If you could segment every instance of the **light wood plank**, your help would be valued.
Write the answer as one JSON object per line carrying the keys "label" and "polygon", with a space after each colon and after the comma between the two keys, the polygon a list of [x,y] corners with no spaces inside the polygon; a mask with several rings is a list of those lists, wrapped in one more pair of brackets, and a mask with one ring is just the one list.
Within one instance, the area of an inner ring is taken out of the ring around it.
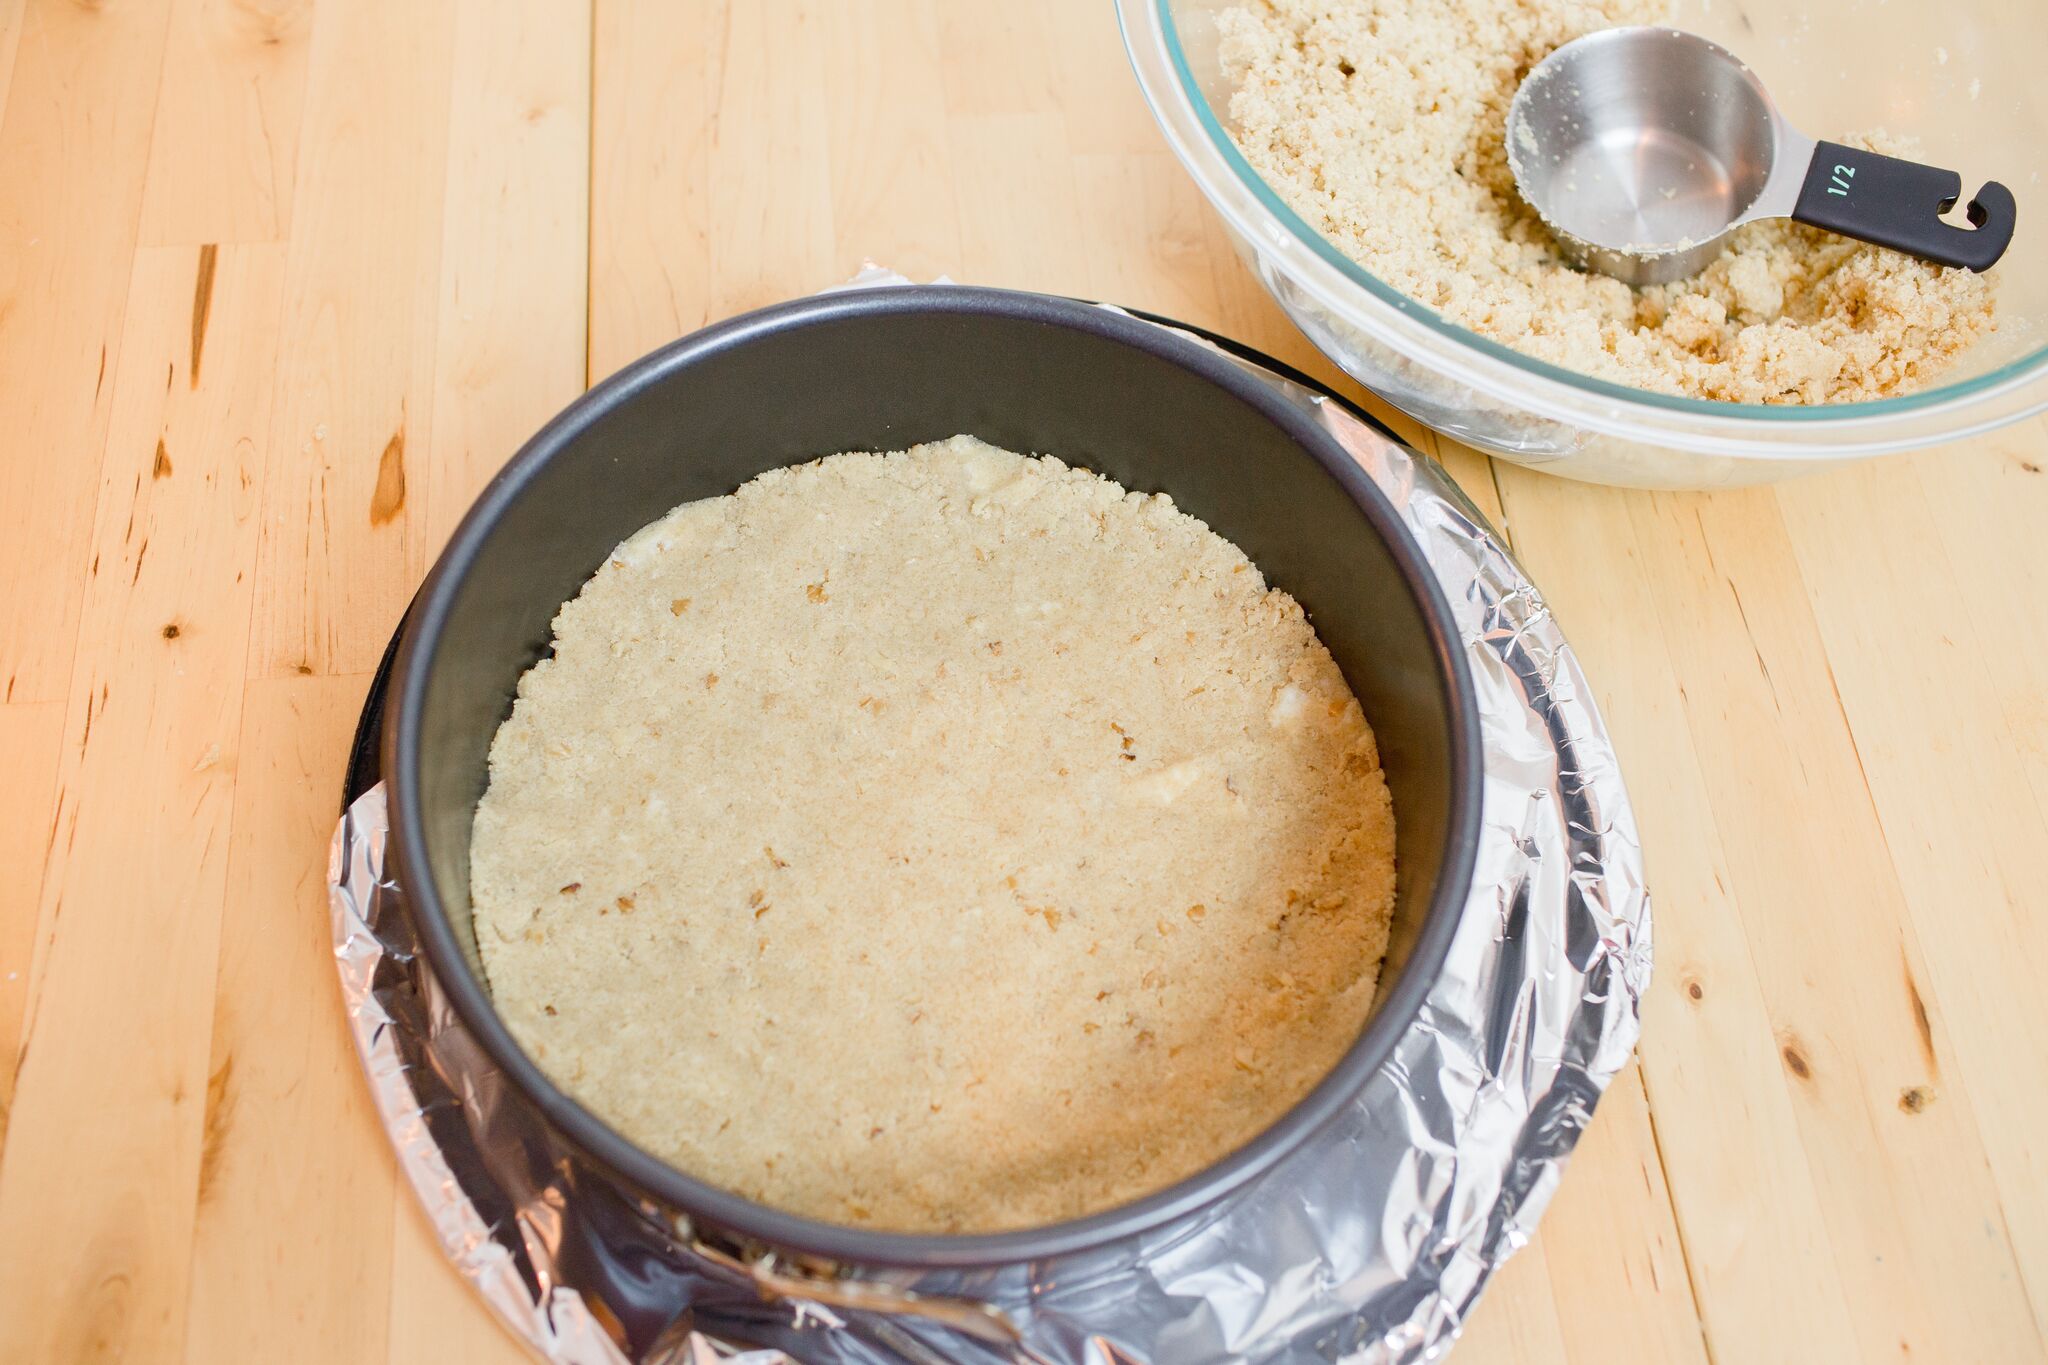
{"label": "light wood plank", "polygon": [[710,221],[712,144],[721,116],[728,5],[722,0],[675,4],[665,0],[595,0],[589,336],[586,382],[596,381],[656,346],[696,329],[714,317]]}
{"label": "light wood plank", "polygon": [[[1027,112],[956,113],[948,119],[953,184],[960,224],[960,260],[954,276],[960,283],[1036,290],[1054,294],[1085,295],[1090,291],[1090,268],[1084,252],[1075,249],[1069,233],[1080,212],[1073,163],[1067,146],[1065,120],[1053,109],[1046,107]],[[1005,11],[1023,13],[1025,6],[1005,7]]]}
{"label": "light wood plank", "polygon": [[1044,5],[1025,3],[979,6],[945,3],[940,5],[942,55],[941,73],[948,115],[1057,114],[1059,75],[1066,35],[1056,29]]}
{"label": "light wood plank", "polygon": [[[2027,626],[2048,594],[2048,564],[2038,552],[2040,526],[2048,523],[2048,418],[2037,418],[1960,446],[1936,449],[1902,462],[1914,470],[1920,485],[1920,505],[1933,525],[1959,586],[1954,602],[1969,624],[1979,652],[1961,664],[1987,685],[2003,717],[2009,740],[1999,749],[1997,763],[2016,763],[2026,776],[2037,810],[2048,812],[2048,643]],[[2048,1328],[2048,1313],[2041,1308],[2042,1284],[2048,1277],[2035,1231],[2042,1201],[2010,1192],[2015,1152],[1996,1156],[2020,1256],[2036,1305],[2037,1322]],[[2023,1144],[2029,1169],[2039,1161],[2038,1131],[1986,1139],[1993,1149]],[[1975,766],[1977,755],[1940,747],[1939,735],[1927,746],[1948,765]],[[2032,995],[2042,959],[2024,958],[2021,980],[2008,989]],[[2025,844],[1997,849],[1999,866],[2027,865],[2032,850]],[[2009,966],[1973,989],[1998,989],[1994,982],[2012,982]],[[1996,1067],[1995,1052],[1969,1062],[1972,1067]],[[1955,904],[1955,892],[1944,887],[1938,904]],[[1950,702],[1932,714],[1948,717]]]}
{"label": "light wood plank", "polygon": [[1635,502],[1636,541],[1649,582],[1667,600],[1691,603],[1683,617],[1666,613],[1663,632],[1685,691],[1685,715],[1698,749],[1719,759],[1705,769],[1708,794],[1728,858],[1730,881],[1776,1032],[1808,1158],[1850,1301],[1874,1310],[1853,1314],[1863,1358],[2039,1359],[2043,1350],[2004,1230],[1975,1114],[1960,1087],[1917,1115],[1900,1111],[1900,1089],[1925,1073],[1926,1029],[1940,1021],[1919,943],[1863,777],[1774,494],[1769,489],[1708,497],[1660,496]]}
{"label": "light wood plank", "polygon": [[[207,1058],[233,796],[259,490],[258,442],[267,422],[283,252],[275,246],[144,250],[137,256],[85,596],[79,654],[64,731],[57,837],[44,880],[20,1072],[0,1181],[0,1359],[176,1359],[182,1341],[192,1222],[210,1106]],[[213,358],[196,387],[189,380],[191,321],[198,282],[210,274]]]}
{"label": "light wood plank", "polygon": [[[1165,140],[1150,115],[1132,73],[1113,7],[1090,0],[1042,0],[1045,16],[1044,29],[1058,44],[1052,73],[1053,105],[1067,119],[1069,142],[1078,155],[1088,155],[1166,152]],[[1182,174],[1182,181],[1193,191],[1193,181]]]}
{"label": "light wood plank", "polygon": [[236,792],[209,1059],[184,1359],[191,1362],[290,1361],[297,1365],[374,1365],[387,1359],[384,1306],[389,1296],[394,1170],[339,1008],[323,874],[326,848],[338,817],[348,744],[364,699],[366,677],[257,679],[247,689],[235,762]]}
{"label": "light wood plank", "polygon": [[1476,1309],[1463,1328],[1451,1357],[1460,1365],[1569,1365],[1570,1360],[1552,1291],[1544,1234],[1540,1230],[1530,1244],[1515,1254],[1488,1285]]}
{"label": "light wood plank", "polygon": [[959,214],[953,190],[944,106],[940,11],[944,0],[842,0],[823,9],[827,53],[826,95],[831,115],[828,155],[835,269],[850,273],[865,259],[873,259],[921,282],[959,270]]}
{"label": "light wood plank", "polygon": [[0,1162],[4,1162],[4,1151],[24,1014],[28,994],[44,865],[57,832],[55,786],[64,716],[61,703],[0,705],[0,772],[8,775],[0,784],[0,866],[9,872],[0,882]]}
{"label": "light wood plank", "polygon": [[1704,1365],[1709,1360],[1640,1074],[1633,1066],[1615,1078],[1602,1100],[1543,1222],[1555,1310],[1573,1362],[1688,1362]]}
{"label": "light wood plank", "polygon": [[100,9],[58,0],[37,0],[18,13],[13,73],[0,126],[0,413],[6,414],[8,440],[0,443],[0,508],[35,509],[37,533],[0,538],[0,702],[63,701],[69,680],[99,471],[119,354],[123,314],[167,25],[164,8],[151,4]]}
{"label": "light wood plank", "polygon": [[1087,296],[1177,319],[1213,319],[1219,311],[1216,263],[1207,250],[1206,201],[1169,153],[1162,150],[1136,153],[1077,153],[1070,156],[1078,210],[1092,226],[1087,246],[1087,280],[1082,290]]}
{"label": "light wood plank", "polygon": [[833,231],[833,187],[829,161],[833,119],[826,100],[826,74],[832,61],[822,7],[795,0],[751,0],[729,7],[719,113],[709,157],[710,315],[716,319],[817,290],[847,277],[859,262],[840,263]]}
{"label": "light wood plank", "polygon": [[[1968,594],[1925,511],[1927,491],[1911,465],[1887,463],[1846,471],[1826,481],[1786,487],[1778,495],[1869,791],[1926,963],[1927,1021],[1921,1054],[1895,1073],[1900,1113],[1919,1116],[1963,1089],[1977,1116],[2004,1214],[2038,1323],[2048,1317],[2048,1156],[2048,997],[2037,990],[1991,988],[2021,964],[2048,965],[2048,889],[2041,884],[2039,852],[2048,848],[2048,830],[1994,682],[1978,662],[2003,644],[1979,638],[1964,601]],[[2029,552],[2010,543],[2003,547],[2014,572]]]}
{"label": "light wood plank", "polygon": [[313,12],[313,0],[174,0],[142,213],[141,238],[146,245],[281,240],[287,235]]}
{"label": "light wood plank", "polygon": [[356,0],[319,9],[313,29],[272,428],[251,667],[256,676],[359,673],[373,669],[425,563],[422,455],[431,420],[443,194],[453,52],[453,10],[392,0]]}
{"label": "light wood plank", "polygon": [[521,444],[583,389],[586,346],[592,16],[588,2],[465,0],[458,11],[449,156],[444,204],[437,356],[427,488],[427,552],[436,553],[477,494]]}
{"label": "light wood plank", "polygon": [[8,94],[28,0],[0,0],[0,123],[4,123]]}
{"label": "light wood plank", "polygon": [[2023,764],[2038,805],[2048,810],[2048,638],[2017,623],[2030,622],[2048,596],[2048,558],[2038,553],[2042,526],[2048,525],[2048,416],[2011,427],[1971,443],[1929,451],[1904,462],[1917,473],[1922,490],[1924,513],[1936,528],[1946,556],[1966,590],[1956,604],[1969,620],[1983,652],[1973,661],[1993,686],[2013,740],[2013,754]]}

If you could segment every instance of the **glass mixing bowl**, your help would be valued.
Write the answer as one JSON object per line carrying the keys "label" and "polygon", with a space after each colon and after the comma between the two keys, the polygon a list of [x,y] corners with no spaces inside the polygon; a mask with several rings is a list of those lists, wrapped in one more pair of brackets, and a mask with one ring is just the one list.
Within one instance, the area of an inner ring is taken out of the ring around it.
{"label": "glass mixing bowl", "polygon": [[1939,5],[1907,0],[1838,0],[1778,7],[1723,0],[1680,0],[1673,22],[1724,44],[1752,66],[1795,126],[1822,138],[1875,127],[1916,137],[1924,160],[1961,171],[1966,195],[1990,177],[2003,181],[2018,198],[2018,233],[1995,272],[1998,328],[1928,389],[1883,401],[1813,406],[1735,404],[1673,397],[1599,380],[1527,357],[1449,322],[1347,258],[1293,212],[1244,160],[1228,134],[1231,86],[1219,64],[1216,14],[1243,0],[1116,0],[1123,36],[1141,88],[1172,149],[1225,221],[1245,261],[1297,325],[1345,370],[1393,404],[1439,432],[1506,459],[1579,479],[1643,487],[1707,487],[1759,482],[1859,458],[1957,440],[2048,410],[2048,93],[2037,80],[2040,54],[2048,50],[2048,6],[2037,0],[1965,0]]}

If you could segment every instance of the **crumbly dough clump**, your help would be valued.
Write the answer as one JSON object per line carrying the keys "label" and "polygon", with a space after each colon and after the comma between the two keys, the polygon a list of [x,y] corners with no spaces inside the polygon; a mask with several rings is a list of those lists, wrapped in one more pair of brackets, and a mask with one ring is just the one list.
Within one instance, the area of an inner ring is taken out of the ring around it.
{"label": "crumbly dough clump", "polygon": [[1394,882],[1393,816],[1372,733],[1344,679],[1291,596],[1269,588],[1245,554],[1173,505],[1048,458],[1029,459],[959,436],[894,454],[847,454],[764,474],[730,496],[684,505],[625,542],[556,618],[553,656],[534,665],[494,743],[472,851],[476,932],[498,1009],[545,1071],[633,1140],[682,1169],[771,1205],[843,1223],[907,1230],[976,1231],[1042,1224],[1118,1204],[1189,1175],[1254,1137],[1314,1086],[1359,1034],[1386,946]]}
{"label": "crumbly dough clump", "polygon": [[[1994,326],[1990,280],[1781,220],[1742,228],[1718,261],[1690,280],[1640,289],[1568,266],[1541,222],[1517,195],[1504,144],[1506,112],[1523,75],[1558,45],[1602,27],[1669,20],[1661,0],[1258,0],[1222,14],[1222,60],[1238,87],[1229,105],[1238,144],[1252,166],[1308,224],[1381,279],[1461,326],[1538,358],[1610,381],[1671,394],[1750,403],[1832,403],[1882,398],[1921,387]],[[1880,132],[1849,140],[1905,156],[1911,149]]]}

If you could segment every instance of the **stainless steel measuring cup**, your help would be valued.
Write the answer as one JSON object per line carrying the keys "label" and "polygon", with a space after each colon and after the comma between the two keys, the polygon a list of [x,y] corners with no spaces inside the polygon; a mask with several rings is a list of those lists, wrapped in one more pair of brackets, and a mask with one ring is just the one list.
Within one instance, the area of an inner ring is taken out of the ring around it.
{"label": "stainless steel measuring cup", "polygon": [[1941,219],[1961,195],[1958,173],[1808,137],[1787,122],[1756,75],[1729,51],[1697,35],[1661,26],[1633,26],[1596,32],[1561,46],[1531,70],[1511,102],[1507,127],[1507,156],[1518,187],[1575,262],[1634,284],[1656,284],[1689,276],[1714,260],[1735,228],[1764,218],[1786,217],[1951,266],[1986,270],[2002,256],[2013,235],[2017,206],[2008,188],[1988,181],[1967,204],[1968,229]]}

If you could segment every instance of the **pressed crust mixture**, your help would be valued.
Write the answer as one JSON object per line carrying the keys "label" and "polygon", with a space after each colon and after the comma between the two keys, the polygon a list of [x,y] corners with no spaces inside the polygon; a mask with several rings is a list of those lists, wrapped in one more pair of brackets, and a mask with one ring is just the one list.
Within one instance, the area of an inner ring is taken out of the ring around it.
{"label": "pressed crust mixture", "polygon": [[[1222,14],[1222,59],[1238,88],[1229,105],[1238,144],[1252,166],[1305,221],[1379,278],[1461,326],[1541,359],[1607,380],[1670,394],[1749,403],[1833,403],[1883,398],[1921,387],[1994,326],[1989,280],[1780,220],[1740,229],[1718,261],[1690,280],[1640,289],[1570,267],[1515,189],[1504,146],[1506,112],[1520,79],[1563,42],[1603,27],[1666,20],[1669,6],[1648,0],[1258,0]],[[1902,156],[1912,149],[1877,132],[1854,140]]]}
{"label": "pressed crust mixture", "polygon": [[1327,1072],[1363,1026],[1386,945],[1394,878],[1393,817],[1372,734],[1347,684],[1291,597],[1269,587],[1243,553],[1171,504],[1064,465],[958,438],[894,454],[845,454],[763,475],[730,496],[684,505],[629,539],[556,618],[553,656],[533,666],[490,752],[490,784],[476,816],[472,880],[478,938],[498,1009],[544,1070],[629,1137],[682,1169],[771,1205],[838,1222],[904,1230],[974,1231],[1040,1224],[1122,1203],[1208,1166],[1271,1124]]}

